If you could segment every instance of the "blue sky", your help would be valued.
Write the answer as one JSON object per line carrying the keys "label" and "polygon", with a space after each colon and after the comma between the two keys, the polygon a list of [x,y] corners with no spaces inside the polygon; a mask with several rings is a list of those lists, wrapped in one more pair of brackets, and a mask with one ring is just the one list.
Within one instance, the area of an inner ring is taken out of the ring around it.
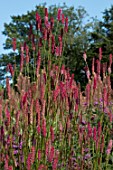
{"label": "blue sky", "polygon": [[5,22],[8,23],[11,21],[10,16],[15,15],[21,14],[25,14],[28,11],[35,9],[35,6],[39,4],[40,3],[46,2],[48,6],[49,5],[58,4],[60,3],[61,4],[65,1],[65,3],[69,6],[74,5],[75,9],[76,8],[79,6],[83,6],[91,17],[97,16],[97,18],[101,19],[102,17],[102,13],[105,9],[106,8],[110,8],[111,5],[113,5],[113,0],[53,0],[34,0],[1,0],[0,5],[0,54],[4,52],[3,47],[3,43],[5,42],[5,38],[2,34],[2,32],[4,28],[3,26]]}

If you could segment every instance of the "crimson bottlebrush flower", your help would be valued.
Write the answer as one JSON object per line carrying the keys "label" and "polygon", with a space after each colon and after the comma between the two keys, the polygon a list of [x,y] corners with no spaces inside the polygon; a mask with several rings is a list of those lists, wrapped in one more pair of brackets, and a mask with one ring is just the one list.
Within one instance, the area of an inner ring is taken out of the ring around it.
{"label": "crimson bottlebrush flower", "polygon": [[99,48],[99,59],[101,62],[102,56],[102,48]]}
{"label": "crimson bottlebrush flower", "polygon": [[88,123],[88,127],[87,125],[88,131],[88,138],[92,137],[92,128],[89,122]]}
{"label": "crimson bottlebrush flower", "polygon": [[51,140],[53,143],[54,141],[54,131],[52,125],[50,128]]}
{"label": "crimson bottlebrush flower", "polygon": [[58,21],[62,20],[61,19],[62,9],[60,7],[58,10],[57,17]]}
{"label": "crimson bottlebrush flower", "polygon": [[89,81],[90,78],[90,73],[89,68],[86,72],[86,74]]}
{"label": "crimson bottlebrush flower", "polygon": [[52,16],[50,19],[50,26],[52,30],[54,26],[54,18]]}
{"label": "crimson bottlebrush flower", "polygon": [[50,24],[49,26],[48,17],[46,15],[44,19],[45,27],[48,28],[49,28]]}
{"label": "crimson bottlebrush flower", "polygon": [[21,103],[22,108],[25,104],[27,100],[27,96],[28,96],[27,92],[24,94],[23,94],[21,102]]}
{"label": "crimson bottlebrush flower", "polygon": [[85,92],[86,94],[86,101],[88,104],[89,106],[90,96],[90,90],[91,88],[89,83],[88,85],[87,83]]}
{"label": "crimson bottlebrush flower", "polygon": [[65,17],[63,13],[62,14],[62,24],[66,23],[65,22]]}
{"label": "crimson bottlebrush flower", "polygon": [[4,161],[5,161],[4,168],[4,170],[8,170],[9,164],[8,166],[9,156],[7,154]]}
{"label": "crimson bottlebrush flower", "polygon": [[76,113],[78,110],[78,104],[76,102],[75,107],[74,109]]}
{"label": "crimson bottlebrush flower", "polygon": [[31,153],[29,153],[27,159],[27,170],[31,170]]}
{"label": "crimson bottlebrush flower", "polygon": [[10,165],[8,168],[8,170],[13,170],[13,166]]}
{"label": "crimson bottlebrush flower", "polygon": [[23,46],[24,48],[24,52],[26,50],[26,46],[27,46],[26,42],[24,42]]}
{"label": "crimson bottlebrush flower", "polygon": [[16,116],[16,128],[18,128],[19,123],[20,111],[17,111]]}
{"label": "crimson bottlebrush flower", "polygon": [[113,116],[111,112],[108,113],[110,123],[112,123]]}
{"label": "crimson bottlebrush flower", "polygon": [[0,140],[2,141],[4,137],[4,127],[2,125],[1,127]]}
{"label": "crimson bottlebrush flower", "polygon": [[56,57],[60,56],[60,50],[58,45],[56,48],[55,46],[55,53]]}
{"label": "crimson bottlebrush flower", "polygon": [[62,54],[62,47],[63,49],[62,42],[62,37],[60,36],[58,37],[59,43],[59,56],[63,55]]}
{"label": "crimson bottlebrush flower", "polygon": [[37,115],[37,124],[40,125],[40,114],[41,108],[39,102],[39,100],[37,98],[35,105],[35,107]]}
{"label": "crimson bottlebrush flower", "polygon": [[53,160],[52,166],[52,170],[57,170],[58,162],[58,157],[55,157]]}
{"label": "crimson bottlebrush flower", "polygon": [[42,25],[41,24],[41,18],[37,12],[36,14],[36,28],[37,30],[41,30]]}
{"label": "crimson bottlebrush flower", "polygon": [[42,45],[42,37],[39,38],[38,47],[42,47],[43,43]]}
{"label": "crimson bottlebrush flower", "polygon": [[86,62],[87,57],[86,52],[84,52],[83,57],[84,61]]}
{"label": "crimson bottlebrush flower", "polygon": [[49,162],[52,162],[54,157],[55,150],[54,146],[51,146],[51,147],[48,159]]}
{"label": "crimson bottlebrush flower", "polygon": [[24,48],[25,47],[21,46],[21,54],[20,67],[20,72],[24,71],[23,70],[24,58]]}
{"label": "crimson bottlebrush flower", "polygon": [[16,38],[13,38],[12,43],[13,47],[13,51],[17,50],[16,49]]}
{"label": "crimson bottlebrush flower", "polygon": [[51,51],[53,55],[55,51],[55,39],[54,35],[52,35],[51,40]]}
{"label": "crimson bottlebrush flower", "polygon": [[45,16],[48,17],[48,10],[49,9],[45,8]]}
{"label": "crimson bottlebrush flower", "polygon": [[95,75],[93,81],[93,86],[94,92],[97,86],[97,75]]}
{"label": "crimson bottlebrush flower", "polygon": [[40,166],[39,164],[38,170],[44,170],[45,167],[42,163]]}
{"label": "crimson bottlebrush flower", "polygon": [[31,164],[33,164],[35,160],[35,148],[36,147],[32,146],[31,151]]}
{"label": "crimson bottlebrush flower", "polygon": [[100,64],[101,66],[100,60],[96,60],[97,66],[97,74],[100,75]]}
{"label": "crimson bottlebrush flower", "polygon": [[7,76],[6,81],[6,88],[9,99],[11,96],[10,87],[9,78]]}
{"label": "crimson bottlebrush flower", "polygon": [[110,54],[109,57],[109,65],[111,68],[112,61],[112,57],[113,59],[112,54]]}
{"label": "crimson bottlebrush flower", "polygon": [[111,138],[108,144],[108,146],[106,152],[107,155],[110,155],[111,150],[113,146],[113,140]]}
{"label": "crimson bottlebrush flower", "polygon": [[63,126],[61,122],[59,122],[59,129],[61,133],[63,130]]}
{"label": "crimson bottlebrush flower", "polygon": [[40,51],[38,51],[37,66],[36,69],[36,74],[37,78],[39,74],[39,71],[41,63],[41,58]]}
{"label": "crimson bottlebrush flower", "polygon": [[13,66],[9,63],[7,66],[7,72],[8,70],[11,74],[11,76],[14,76],[14,71]]}
{"label": "crimson bottlebrush flower", "polygon": [[73,90],[73,96],[75,100],[78,99],[79,91],[78,92],[78,87],[75,87]]}
{"label": "crimson bottlebrush flower", "polygon": [[45,112],[46,100],[40,100],[43,102],[42,107],[42,111],[41,114],[43,118],[45,116]]}
{"label": "crimson bottlebrush flower", "polygon": [[29,48],[26,44],[26,49],[25,47],[26,53],[26,64],[30,63],[29,62]]}
{"label": "crimson bottlebrush flower", "polygon": [[93,57],[92,64],[92,73],[93,75],[95,70],[94,65],[95,59]]}
{"label": "crimson bottlebrush flower", "polygon": [[108,102],[107,101],[107,90],[105,86],[103,89],[103,99],[104,107],[106,107]]}
{"label": "crimson bottlebrush flower", "polygon": [[111,74],[111,67],[108,67],[108,73]]}
{"label": "crimson bottlebrush flower", "polygon": [[43,30],[43,38],[46,42],[47,38],[47,29],[45,27]]}
{"label": "crimson bottlebrush flower", "polygon": [[64,29],[67,34],[68,28],[68,17],[66,17],[65,20],[65,25]]}
{"label": "crimson bottlebrush flower", "polygon": [[43,75],[44,80],[44,84],[46,84],[46,78],[47,80],[46,76],[46,72],[44,72]]}
{"label": "crimson bottlebrush flower", "polygon": [[47,119],[43,118],[42,123],[42,133],[45,138],[46,136],[47,131],[46,128],[46,120]]}
{"label": "crimson bottlebrush flower", "polygon": [[103,73],[104,74],[105,74],[107,67],[107,62],[105,63],[103,63],[103,69],[102,67]]}
{"label": "crimson bottlebrush flower", "polygon": [[62,65],[60,72],[61,70],[61,74],[64,74],[65,72],[65,65]]}
{"label": "crimson bottlebrush flower", "polygon": [[46,157],[48,157],[49,151],[49,142],[47,141],[45,145],[45,153]]}
{"label": "crimson bottlebrush flower", "polygon": [[98,129],[97,130],[98,136],[100,139],[100,137],[102,130],[101,124],[102,123],[98,122]]}
{"label": "crimson bottlebrush flower", "polygon": [[60,92],[59,86],[57,86],[55,90],[53,92],[53,98],[54,102],[55,102]]}
{"label": "crimson bottlebrush flower", "polygon": [[41,132],[41,128],[39,124],[37,127],[37,131],[39,135]]}
{"label": "crimson bottlebrush flower", "polygon": [[41,150],[39,148],[38,153],[38,159],[40,162],[41,158]]}
{"label": "crimson bottlebrush flower", "polygon": [[39,21],[40,15],[39,16],[38,12],[36,12],[36,21]]}

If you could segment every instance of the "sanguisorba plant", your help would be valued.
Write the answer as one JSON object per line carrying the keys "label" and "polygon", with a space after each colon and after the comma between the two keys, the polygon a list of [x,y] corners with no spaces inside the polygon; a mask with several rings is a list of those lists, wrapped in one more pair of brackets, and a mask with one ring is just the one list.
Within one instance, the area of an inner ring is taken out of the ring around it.
{"label": "sanguisorba plant", "polygon": [[[95,70],[95,58],[92,62],[92,76],[90,73],[87,63],[86,54],[82,55],[86,63],[86,72],[88,80],[88,84],[86,86],[85,92],[81,92],[80,84],[77,84],[74,80],[74,74],[70,75],[69,70],[62,64],[63,60],[63,52],[68,29],[68,18],[62,13],[62,9],[58,9],[57,20],[54,21],[53,17],[49,20],[47,7],[45,10],[45,16],[43,21],[37,11],[36,16],[36,32],[32,31],[34,26],[30,25],[29,36],[30,47],[25,43],[21,45],[20,73],[18,75],[16,60],[14,68],[10,63],[7,68],[10,72],[13,78],[17,75],[17,84],[10,85],[8,77],[6,80],[6,86],[7,92],[4,97],[4,91],[0,89],[0,147],[0,170],[12,170],[17,169],[24,170],[58,170],[83,170],[87,169],[92,170],[113,169],[113,151],[112,147],[113,143],[113,103],[111,95],[112,91],[110,83],[110,78],[112,59],[111,53],[108,68],[106,64],[103,64],[103,72],[101,73],[102,48],[99,49],[99,58],[96,62],[97,66]],[[13,50],[16,50],[16,39],[13,37]],[[99,76],[103,73],[102,78]],[[30,52],[32,48],[32,53]]]}

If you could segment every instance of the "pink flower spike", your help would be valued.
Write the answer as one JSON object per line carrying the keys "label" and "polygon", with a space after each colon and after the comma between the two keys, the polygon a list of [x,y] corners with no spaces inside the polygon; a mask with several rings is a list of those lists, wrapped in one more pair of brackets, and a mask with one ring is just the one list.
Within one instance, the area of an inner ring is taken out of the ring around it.
{"label": "pink flower spike", "polygon": [[60,7],[58,10],[57,17],[58,21],[62,20],[61,19],[62,9]]}
{"label": "pink flower spike", "polygon": [[111,68],[112,60],[112,54],[110,54],[109,57],[109,64]]}
{"label": "pink flower spike", "polygon": [[101,62],[102,56],[102,48],[99,48],[99,59]]}
{"label": "pink flower spike", "polygon": [[107,155],[110,155],[111,150],[113,146],[113,141],[112,138],[109,142],[108,146],[106,151]]}
{"label": "pink flower spike", "polygon": [[84,52],[83,57],[84,61],[86,62],[87,57],[86,52]]}
{"label": "pink flower spike", "polygon": [[13,38],[12,43],[13,47],[13,51],[17,50],[16,49],[16,38]]}
{"label": "pink flower spike", "polygon": [[48,10],[49,9],[45,8],[45,17],[48,17]]}

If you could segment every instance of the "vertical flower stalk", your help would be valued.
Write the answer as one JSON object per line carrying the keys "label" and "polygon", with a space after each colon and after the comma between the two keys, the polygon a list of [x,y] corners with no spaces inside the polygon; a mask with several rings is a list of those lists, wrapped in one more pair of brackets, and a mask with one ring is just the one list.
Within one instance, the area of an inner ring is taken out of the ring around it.
{"label": "vertical flower stalk", "polygon": [[102,48],[100,46],[99,51],[99,59],[101,62],[102,58]]}
{"label": "vertical flower stalk", "polygon": [[111,151],[111,150],[113,147],[113,140],[111,138],[110,140],[107,147],[106,154],[107,154],[106,159],[106,170],[108,169],[107,165],[108,165],[109,158]]}
{"label": "vertical flower stalk", "polygon": [[21,46],[21,54],[20,67],[20,72],[24,71],[23,70],[24,60],[24,48],[25,47]]}
{"label": "vertical flower stalk", "polygon": [[60,7],[58,10],[57,17],[58,21],[60,21],[61,20],[62,10]]}
{"label": "vertical flower stalk", "polygon": [[36,74],[37,78],[39,75],[39,71],[41,63],[41,58],[40,51],[38,51],[37,66],[36,69]]}
{"label": "vertical flower stalk", "polygon": [[16,49],[16,38],[13,38],[12,41],[13,51],[17,50]]}
{"label": "vertical flower stalk", "polygon": [[51,141],[54,142],[54,131],[52,126],[51,125],[50,129]]}
{"label": "vertical flower stalk", "polygon": [[11,91],[10,87],[9,78],[7,76],[6,81],[6,87],[7,93],[9,100],[11,97]]}
{"label": "vertical flower stalk", "polygon": [[46,137],[47,132],[46,125],[46,120],[47,119],[43,118],[42,123],[42,131],[43,137]]}

